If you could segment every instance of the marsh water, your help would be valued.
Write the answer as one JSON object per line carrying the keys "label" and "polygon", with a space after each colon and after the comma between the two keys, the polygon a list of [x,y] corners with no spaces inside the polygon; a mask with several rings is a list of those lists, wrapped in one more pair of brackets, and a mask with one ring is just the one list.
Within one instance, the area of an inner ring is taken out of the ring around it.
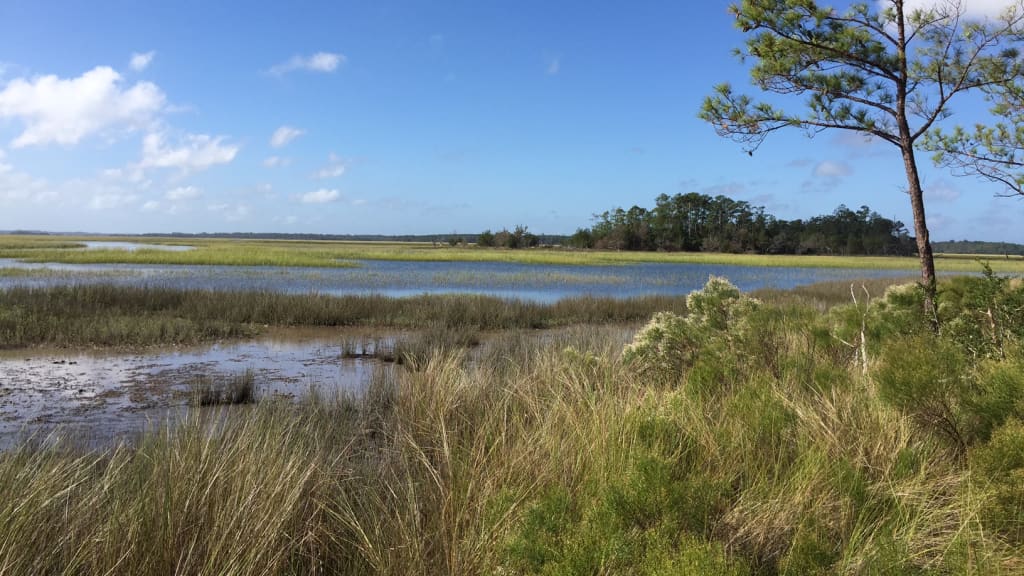
{"label": "marsh water", "polygon": [[0,449],[7,448],[29,435],[40,437],[56,430],[90,446],[103,444],[173,418],[190,403],[191,384],[197,378],[228,379],[248,371],[252,373],[259,398],[300,398],[314,391],[329,397],[339,393],[358,394],[375,370],[390,370],[391,365],[347,353],[348,341],[379,342],[388,338],[357,329],[281,329],[250,341],[214,344],[205,346],[159,349],[137,353],[43,349],[0,351]]}
{"label": "marsh water", "polygon": [[[335,330],[279,330],[251,341],[132,353],[93,352],[35,349],[0,352],[0,449],[14,445],[26,434],[43,434],[56,427],[91,445],[101,445],[164,422],[189,404],[189,383],[199,376],[229,377],[251,369],[259,396],[301,397],[314,388],[326,393],[346,392],[358,394],[379,364],[374,358],[345,358],[345,342],[354,338],[375,342],[395,335],[368,335]],[[0,259],[0,290],[16,286],[42,287],[83,283],[158,286],[183,289],[252,290],[292,293],[408,295],[450,293],[476,293],[540,302],[587,295],[614,298],[685,294],[702,286],[710,275],[725,276],[744,291],[770,287],[783,289],[819,282],[874,277],[906,277],[908,271],[829,268],[771,268],[694,264],[639,264],[604,266],[569,266],[482,262],[357,261],[355,267],[331,268],[137,265],[119,264],[33,264]]]}
{"label": "marsh water", "polygon": [[544,265],[492,262],[355,261],[355,267],[335,268],[233,266],[179,266],[123,264],[35,264],[0,258],[0,289],[15,286],[50,286],[75,283],[98,283],[158,286],[182,289],[253,290],[292,293],[319,293],[335,295],[372,294],[401,297],[429,293],[476,293],[548,303],[569,297],[590,296],[625,298],[649,295],[679,295],[700,288],[711,275],[724,276],[744,291],[767,287],[783,289],[825,281],[911,276],[911,271],[840,268],[759,267],[701,264],[645,263],[612,266]]}
{"label": "marsh water", "polygon": [[146,249],[147,250],[156,250],[176,252],[188,251],[194,249],[194,246],[141,243],[120,241],[83,241],[81,243],[86,250],[107,249],[113,249],[131,251]]}

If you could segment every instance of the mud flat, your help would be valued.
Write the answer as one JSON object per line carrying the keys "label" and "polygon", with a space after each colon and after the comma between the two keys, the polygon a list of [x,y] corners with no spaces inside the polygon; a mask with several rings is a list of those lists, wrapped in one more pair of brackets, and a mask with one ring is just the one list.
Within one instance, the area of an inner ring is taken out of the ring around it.
{"label": "mud flat", "polygon": [[[227,378],[250,370],[254,375],[258,397],[300,398],[314,389],[323,394],[347,393],[358,394],[376,368],[388,365],[363,352],[373,343],[387,341],[389,337],[361,330],[317,329],[280,329],[252,340],[195,347],[155,349],[137,353],[118,353],[107,351],[78,351],[38,348],[0,351],[0,448],[7,448],[28,436],[42,438],[54,431],[91,445],[102,445],[121,437],[128,437],[152,425],[157,425],[190,407],[190,383],[199,377]],[[353,355],[352,341],[369,343]]]}

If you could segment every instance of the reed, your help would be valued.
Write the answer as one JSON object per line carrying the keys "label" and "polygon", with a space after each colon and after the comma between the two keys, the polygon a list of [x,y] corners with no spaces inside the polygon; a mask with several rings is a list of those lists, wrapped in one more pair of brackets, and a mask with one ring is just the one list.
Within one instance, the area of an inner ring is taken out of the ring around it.
{"label": "reed", "polygon": [[255,374],[253,370],[248,369],[242,373],[226,377],[217,378],[204,375],[195,377],[189,384],[193,405],[200,406],[237,405],[255,403],[257,399],[255,383]]}
{"label": "reed", "polygon": [[551,305],[475,295],[426,295],[408,298],[396,298],[373,295],[335,296],[312,294],[295,295],[267,292],[229,292],[80,284],[45,288],[14,288],[0,291],[0,349],[35,345],[131,347],[190,343],[251,336],[267,326],[380,326],[417,329],[431,326],[470,330],[533,329],[583,324],[629,323],[642,321],[657,309],[681,310],[685,303],[682,297],[649,297],[625,300],[587,297],[565,299]]}

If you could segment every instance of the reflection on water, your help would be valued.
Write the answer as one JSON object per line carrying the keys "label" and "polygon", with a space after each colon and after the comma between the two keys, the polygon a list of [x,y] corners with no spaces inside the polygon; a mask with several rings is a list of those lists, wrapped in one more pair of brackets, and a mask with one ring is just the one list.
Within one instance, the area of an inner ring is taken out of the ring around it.
{"label": "reflection on water", "polygon": [[10,447],[26,434],[40,434],[56,427],[90,444],[105,444],[111,439],[143,430],[146,426],[158,424],[189,405],[189,383],[198,376],[229,377],[252,369],[258,396],[300,398],[312,389],[329,396],[339,393],[360,393],[375,369],[392,369],[369,358],[343,358],[343,342],[364,337],[357,332],[320,329],[283,331],[251,341],[158,351],[144,354],[127,354],[33,350],[9,351],[0,354],[0,449]]}
{"label": "reflection on water", "polygon": [[[577,266],[539,265],[497,262],[435,262],[361,261],[359,267],[349,268],[190,266],[115,264],[30,264],[0,258],[0,288],[15,286],[49,286],[73,283],[102,283],[159,286],[183,289],[258,290],[289,293],[368,294],[407,296],[428,293],[474,293],[541,302],[553,302],[563,298],[587,295],[620,298],[650,295],[681,295],[700,288],[710,275],[726,276],[743,291],[767,287],[783,289],[825,281],[886,277],[906,277],[913,273],[905,270],[874,270],[870,269],[753,267],[701,264],[676,264],[646,263],[615,266]],[[17,270],[18,274],[3,274],[4,268]]]}
{"label": "reflection on water", "polygon": [[176,252],[186,251],[195,248],[192,246],[142,243],[113,241],[85,241],[80,243],[87,249],[114,249],[132,251],[147,249]]}

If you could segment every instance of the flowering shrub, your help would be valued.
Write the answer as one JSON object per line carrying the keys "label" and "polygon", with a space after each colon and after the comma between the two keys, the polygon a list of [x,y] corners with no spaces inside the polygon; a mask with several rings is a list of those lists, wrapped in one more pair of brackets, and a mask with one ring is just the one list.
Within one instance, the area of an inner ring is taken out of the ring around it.
{"label": "flowering shrub", "polygon": [[644,370],[677,371],[692,364],[693,358],[700,348],[712,341],[729,339],[742,329],[744,320],[760,305],[759,301],[743,294],[725,278],[711,276],[703,288],[693,292],[687,298],[687,316],[682,316],[669,312],[657,312],[648,323],[638,331],[633,340],[624,350],[624,361],[638,365]]}

